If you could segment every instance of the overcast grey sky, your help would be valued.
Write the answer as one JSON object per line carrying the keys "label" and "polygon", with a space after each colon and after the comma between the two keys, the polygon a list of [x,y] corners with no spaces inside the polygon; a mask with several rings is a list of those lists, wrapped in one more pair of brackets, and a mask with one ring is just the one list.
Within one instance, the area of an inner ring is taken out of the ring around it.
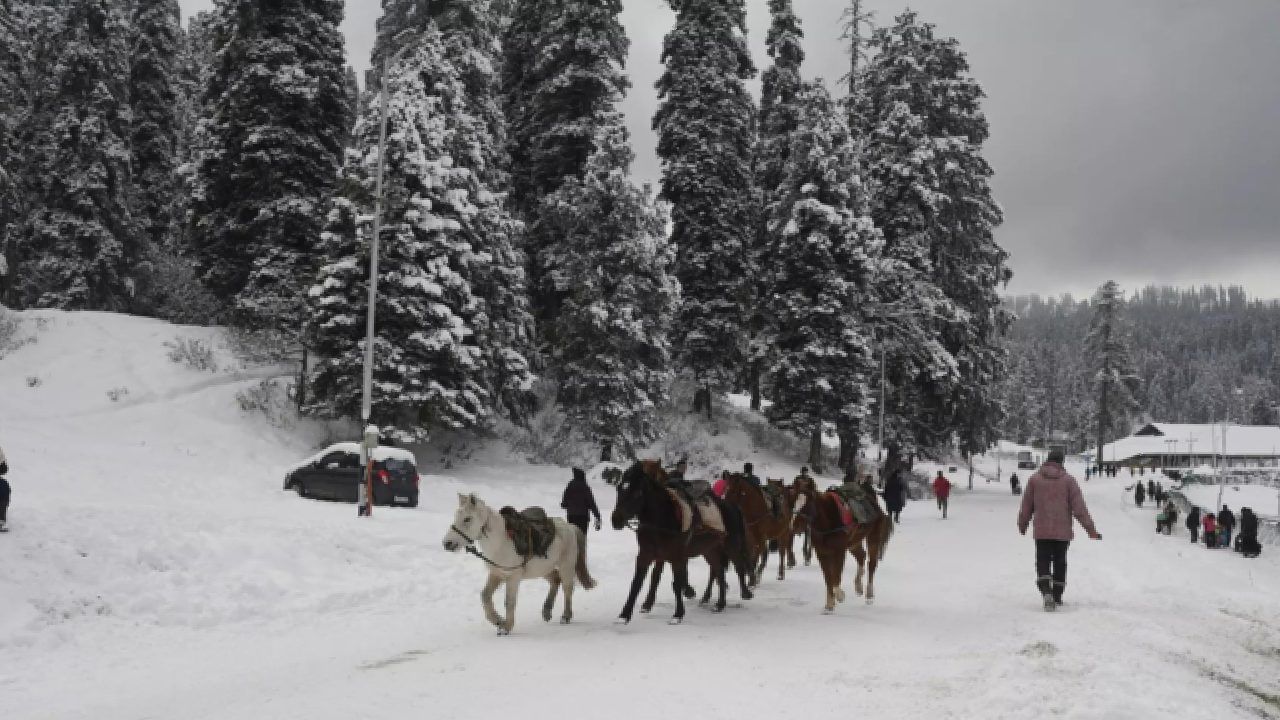
{"label": "overcast grey sky", "polygon": [[[910,5],[943,34],[958,38],[989,98],[985,106],[993,131],[986,151],[996,173],[994,188],[1007,217],[996,238],[1011,254],[1015,276],[1009,291],[1086,295],[1107,279],[1117,279],[1129,290],[1145,284],[1238,283],[1259,297],[1280,297],[1280,21],[1280,0],[917,0]],[[634,87],[624,105],[637,153],[636,177],[656,184],[659,174],[649,122],[655,108],[660,46],[673,18],[666,0],[624,0],[624,21],[632,43],[628,70]],[[846,0],[793,0],[806,32],[806,75],[835,82],[849,63],[839,40],[839,17]],[[375,21],[382,9],[379,0],[348,0],[345,28],[349,61],[362,71],[367,65]],[[762,41],[768,22],[766,0],[749,0],[749,35],[760,67],[768,65]],[[906,6],[898,0],[864,0],[884,25]],[[212,0],[181,0],[185,14],[209,8]]]}

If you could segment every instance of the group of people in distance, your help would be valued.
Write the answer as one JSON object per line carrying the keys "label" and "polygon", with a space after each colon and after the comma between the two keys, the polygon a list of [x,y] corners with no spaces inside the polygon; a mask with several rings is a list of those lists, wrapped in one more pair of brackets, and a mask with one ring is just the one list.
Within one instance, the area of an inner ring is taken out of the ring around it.
{"label": "group of people in distance", "polygon": [[[1186,520],[1190,541],[1195,544],[1201,536],[1207,549],[1232,548],[1232,536],[1238,521],[1228,506],[1224,505],[1218,513],[1202,513],[1198,506],[1193,506]],[[1251,508],[1242,508],[1239,520],[1239,533],[1234,542],[1234,550],[1247,558],[1259,557],[1261,550],[1261,545],[1258,539],[1258,518]]]}

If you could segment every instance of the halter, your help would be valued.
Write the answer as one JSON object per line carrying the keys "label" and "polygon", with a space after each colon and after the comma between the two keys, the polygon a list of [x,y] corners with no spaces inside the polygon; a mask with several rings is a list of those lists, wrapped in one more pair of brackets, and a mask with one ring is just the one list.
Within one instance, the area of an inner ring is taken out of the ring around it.
{"label": "halter", "polygon": [[[684,531],[680,530],[678,527],[674,529],[665,527],[651,523],[642,522],[639,518],[639,512],[635,516],[627,520],[624,524],[624,528],[629,529],[637,533],[641,530],[661,531],[668,534],[679,535],[683,535]],[[656,484],[655,480],[646,473],[640,482],[651,484]],[[653,489],[647,486],[639,488],[642,496],[647,496]],[[621,476],[614,485],[620,490],[623,489]],[[692,527],[689,534],[692,536]],[[644,502],[642,497],[641,504]]]}
{"label": "halter", "polygon": [[[494,568],[508,571],[522,569],[526,567],[529,560],[527,556],[523,564],[515,566],[503,566],[493,561],[481,552],[476,545],[476,541],[458,528],[455,524],[451,524],[451,530],[467,541],[467,545],[464,548],[466,552],[474,555],[482,560]],[[477,537],[480,538],[486,537],[488,533],[488,526],[493,514],[489,513],[486,518]]]}

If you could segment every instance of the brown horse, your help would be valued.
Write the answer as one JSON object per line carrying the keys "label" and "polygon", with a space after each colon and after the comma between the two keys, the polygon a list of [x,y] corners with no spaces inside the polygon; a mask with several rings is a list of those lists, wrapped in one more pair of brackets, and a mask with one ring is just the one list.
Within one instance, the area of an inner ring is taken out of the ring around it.
{"label": "brown horse", "polygon": [[[618,499],[610,520],[614,528],[620,530],[634,521],[638,546],[634,576],[627,599],[619,618],[630,623],[636,600],[650,565],[654,563],[666,563],[672,566],[676,608],[671,624],[679,624],[684,616],[684,593],[689,588],[687,560],[700,556],[706,559],[711,571],[711,578],[703,602],[708,602],[712,583],[719,586],[719,597],[713,608],[718,612],[725,608],[727,584],[724,571],[735,558],[742,555],[744,532],[740,516],[720,504],[728,532],[704,531],[683,532],[681,523],[680,509],[667,490],[665,472],[657,461],[645,460],[634,463],[616,483]],[[655,582],[661,571],[655,569]]]}
{"label": "brown horse", "polygon": [[809,500],[810,495],[817,489],[814,478],[806,476],[797,476],[791,485],[786,488],[789,501],[792,507],[792,521],[791,526],[793,538],[792,546],[788,546],[787,553],[788,568],[795,567],[796,563],[796,558],[792,548],[795,537],[802,537],[802,549],[805,566],[809,566],[812,560],[813,552],[811,533],[811,521],[813,514],[813,508]]}
{"label": "brown horse", "polygon": [[845,600],[845,594],[841,587],[846,551],[854,555],[858,563],[858,571],[854,582],[855,592],[860,596],[864,595],[863,584],[864,568],[868,574],[865,594],[867,605],[874,602],[874,579],[879,560],[883,558],[887,544],[893,532],[893,523],[887,514],[882,514],[874,521],[867,523],[845,523],[842,513],[842,503],[832,491],[818,493],[813,487],[801,492],[808,497],[807,503],[812,509],[810,530],[813,545],[823,572],[826,588],[825,612],[832,612],[836,603]]}
{"label": "brown horse", "polygon": [[[780,554],[778,580],[785,580],[786,554],[791,545],[791,510],[785,492],[779,493],[783,506],[777,515],[770,511],[763,489],[747,481],[742,474],[731,473],[726,476],[727,480],[725,498],[726,503],[736,506],[740,511],[745,525],[748,554],[753,560],[752,586],[758,586],[761,574],[766,567],[771,543],[776,544]],[[782,487],[782,480],[769,480],[770,485]]]}

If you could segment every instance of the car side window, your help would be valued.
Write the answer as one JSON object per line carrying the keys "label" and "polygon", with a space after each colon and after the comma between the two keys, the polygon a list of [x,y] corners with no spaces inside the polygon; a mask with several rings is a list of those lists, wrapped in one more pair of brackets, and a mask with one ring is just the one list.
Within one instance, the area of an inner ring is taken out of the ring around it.
{"label": "car side window", "polygon": [[355,453],[344,453],[342,461],[342,467],[349,468],[357,468],[361,467],[360,456]]}
{"label": "car side window", "polygon": [[318,466],[321,468],[329,468],[331,465],[341,467],[345,453],[340,451],[327,454],[319,461]]}

